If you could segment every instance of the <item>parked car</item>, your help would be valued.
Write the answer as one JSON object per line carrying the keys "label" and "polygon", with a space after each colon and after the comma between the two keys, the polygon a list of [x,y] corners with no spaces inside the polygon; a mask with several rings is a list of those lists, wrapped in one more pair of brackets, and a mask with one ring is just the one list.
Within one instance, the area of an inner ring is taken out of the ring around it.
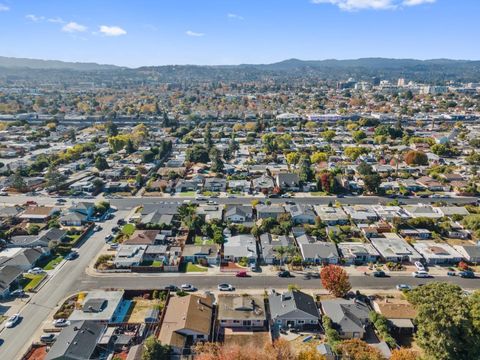
{"label": "parked car", "polygon": [[0,196],[8,196],[8,193],[3,191],[0,191]]}
{"label": "parked car", "polygon": [[167,291],[175,292],[179,290],[179,288],[175,285],[168,285],[163,288],[163,289]]}
{"label": "parked car", "polygon": [[424,266],[421,262],[417,261],[414,264],[418,271],[426,271],[425,267]]}
{"label": "parked car", "polygon": [[50,344],[54,342],[55,342],[57,335],[53,333],[48,333],[50,334],[43,334],[40,338],[40,342],[44,343],[45,344]]}
{"label": "parked car", "polygon": [[12,291],[10,294],[11,297],[17,297],[22,298],[20,297],[25,297],[25,293],[23,289],[19,289]]}
{"label": "parked car", "polygon": [[219,284],[218,286],[218,290],[221,291],[233,291],[236,289],[230,284],[222,283],[224,284]]}
{"label": "parked car", "polygon": [[94,231],[97,232],[101,231],[102,229],[103,228],[99,225],[97,225],[96,227],[95,225]]}
{"label": "parked car", "polygon": [[461,278],[475,278],[475,273],[473,271],[467,270],[463,270],[465,271],[462,271],[458,273]]}
{"label": "parked car", "polygon": [[70,253],[65,256],[65,260],[73,260],[79,257],[79,256],[78,252],[74,251],[71,251]]}
{"label": "parked car", "polygon": [[456,276],[456,272],[454,271],[448,271],[447,274],[447,276]]}
{"label": "parked car", "polygon": [[110,244],[109,248],[110,250],[114,250],[118,249],[119,245],[118,243],[114,243]]}
{"label": "parked car", "polygon": [[38,203],[32,200],[27,200],[29,201],[26,201],[25,205],[30,206],[38,206]]}
{"label": "parked car", "polygon": [[38,267],[35,267],[31,269],[26,273],[30,274],[37,275],[41,274],[45,272],[42,268]]}
{"label": "parked car", "polygon": [[384,271],[379,270],[381,271],[375,271],[371,274],[375,277],[383,278],[388,276],[387,275]]}
{"label": "parked car", "polygon": [[60,198],[56,200],[58,201],[56,202],[61,203],[66,203],[66,200],[62,198]]}
{"label": "parked car", "polygon": [[53,321],[52,324],[55,327],[65,327],[70,325],[70,321],[66,320],[68,319],[61,318]]}
{"label": "parked car", "polygon": [[13,315],[9,317],[5,324],[5,328],[13,328],[20,320],[20,315],[18,314],[13,314]]}
{"label": "parked car", "polygon": [[105,241],[108,242],[112,240],[113,240],[113,236],[114,235],[110,234],[105,237]]}
{"label": "parked car", "polygon": [[278,272],[278,277],[287,278],[288,278],[292,277],[291,273],[289,271],[285,270]]}
{"label": "parked car", "polygon": [[289,194],[283,194],[282,193],[281,198],[291,198],[291,195]]}
{"label": "parked car", "polygon": [[285,204],[290,205],[295,205],[295,202],[293,201],[285,201]]}
{"label": "parked car", "polygon": [[396,286],[396,289],[400,291],[409,291],[413,288],[409,285],[405,284],[400,284]]}
{"label": "parked car", "polygon": [[235,276],[238,277],[248,277],[247,271],[241,271],[237,272]]}
{"label": "parked car", "polygon": [[112,232],[115,233],[119,232],[120,230],[121,229],[117,226],[116,226],[112,228]]}
{"label": "parked car", "polygon": [[126,223],[127,222],[123,219],[119,219],[117,222],[117,225],[125,225]]}
{"label": "parked car", "polygon": [[414,271],[416,272],[412,272],[412,276],[416,278],[427,278],[431,277],[429,273],[425,271]]}
{"label": "parked car", "polygon": [[181,290],[189,292],[193,292],[197,290],[192,284],[183,284],[180,286]]}

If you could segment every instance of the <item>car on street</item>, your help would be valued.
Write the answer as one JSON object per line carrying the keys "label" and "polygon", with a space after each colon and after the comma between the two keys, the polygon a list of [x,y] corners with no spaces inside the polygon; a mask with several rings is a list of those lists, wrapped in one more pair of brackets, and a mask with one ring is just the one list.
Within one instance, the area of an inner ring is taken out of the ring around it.
{"label": "car on street", "polygon": [[43,334],[40,338],[40,342],[44,343],[45,344],[50,344],[56,341],[57,335],[53,333],[48,333],[50,334]]}
{"label": "car on street", "polygon": [[231,194],[232,195],[228,195],[227,198],[231,199],[236,198],[236,196]]}
{"label": "car on street", "polygon": [[53,321],[52,324],[53,326],[58,328],[61,327],[65,327],[70,325],[70,321],[66,320],[68,319],[61,318]]}
{"label": "car on street", "polygon": [[295,202],[293,201],[286,201],[285,204],[290,205],[295,205]]}
{"label": "car on street", "polygon": [[425,271],[414,271],[416,272],[412,272],[412,276],[416,278],[428,278],[432,276],[427,272]]}
{"label": "car on street", "polygon": [[32,200],[27,200],[29,201],[26,201],[25,205],[30,206],[38,206],[38,203]]}
{"label": "car on street", "polygon": [[38,275],[43,273],[45,272],[42,268],[38,267],[35,267],[27,271],[28,274]]}
{"label": "car on street", "polygon": [[101,231],[102,229],[103,228],[99,225],[97,225],[96,227],[95,225],[94,231],[97,232]]}
{"label": "car on street", "polygon": [[454,271],[448,271],[447,274],[447,276],[456,276],[456,272]]}
{"label": "car on street", "polygon": [[179,290],[179,288],[175,285],[168,285],[163,288],[163,289],[167,291],[175,292]]}
{"label": "car on street", "polygon": [[279,197],[284,198],[291,198],[291,195],[289,194],[283,194]]}
{"label": "car on street", "polygon": [[112,232],[114,233],[118,233],[120,230],[121,229],[117,226],[116,226],[112,228]]}
{"label": "car on street", "polygon": [[183,284],[180,286],[181,290],[189,292],[193,292],[197,290],[192,284]]}
{"label": "car on street", "polygon": [[218,285],[218,290],[221,291],[234,291],[235,289],[231,284],[223,283]]}
{"label": "car on street", "polygon": [[126,222],[124,219],[120,219],[117,221],[117,225],[121,225],[119,226],[124,225],[126,224]]}
{"label": "car on street", "polygon": [[289,271],[285,270],[281,271],[279,271],[277,275],[278,275],[278,277],[284,278],[288,278],[292,277],[291,273]]}
{"label": "car on street", "polygon": [[105,237],[105,241],[108,242],[112,240],[113,240],[113,236],[114,235],[110,234]]}
{"label": "car on street", "polygon": [[475,273],[473,271],[467,270],[463,270],[465,271],[461,271],[457,274],[462,278],[475,278]]}
{"label": "car on street", "polygon": [[240,271],[238,272],[237,272],[235,276],[238,277],[248,277],[248,275],[247,271]]}
{"label": "car on street", "polygon": [[13,328],[20,320],[20,315],[18,314],[14,314],[8,318],[5,324],[5,328]]}
{"label": "car on street", "polygon": [[111,243],[109,247],[110,250],[117,250],[119,246],[119,244],[117,243]]}
{"label": "car on street", "polygon": [[375,271],[371,274],[375,277],[382,278],[387,277],[387,274],[383,271],[379,270],[381,271]]}
{"label": "car on street", "polygon": [[408,291],[412,290],[412,287],[410,285],[404,284],[398,284],[396,287],[397,290],[402,291]]}
{"label": "car on street", "polygon": [[0,196],[8,196],[8,193],[3,191],[0,191]]}
{"label": "car on street", "polygon": [[74,251],[72,251],[65,256],[65,260],[73,260],[79,257],[79,256],[78,252]]}
{"label": "car on street", "polygon": [[57,199],[57,202],[60,203],[65,203],[68,201],[64,200],[66,199],[61,198]]}

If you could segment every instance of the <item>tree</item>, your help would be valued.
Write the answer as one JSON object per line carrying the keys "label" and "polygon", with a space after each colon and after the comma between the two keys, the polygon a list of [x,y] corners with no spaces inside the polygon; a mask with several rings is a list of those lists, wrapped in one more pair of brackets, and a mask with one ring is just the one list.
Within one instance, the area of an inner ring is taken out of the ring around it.
{"label": "tree", "polygon": [[344,151],[345,156],[346,156],[352,160],[356,160],[360,155],[365,154],[367,154],[371,151],[367,148],[363,147],[357,147],[351,146],[345,148]]}
{"label": "tree", "polygon": [[315,346],[311,345],[312,346],[307,346],[306,348],[301,350],[298,352],[296,360],[324,360],[327,358],[321,354],[316,350]]}
{"label": "tree", "polygon": [[363,341],[358,339],[352,339],[350,340],[346,340],[338,345],[338,349],[341,355],[343,360],[384,360],[384,358],[381,354],[379,350],[369,345]]}
{"label": "tree", "polygon": [[210,160],[208,151],[204,146],[200,145],[194,145],[193,147],[188,149],[186,153],[186,161],[191,162],[207,163]]}
{"label": "tree", "polygon": [[204,142],[207,149],[210,150],[213,146],[213,142],[210,127],[210,125],[208,124],[205,129]]}
{"label": "tree", "polygon": [[371,165],[366,163],[362,161],[357,167],[357,171],[360,175],[364,176],[369,175],[373,173],[373,169]]}
{"label": "tree", "polygon": [[12,186],[15,190],[20,191],[25,191],[27,188],[26,184],[20,171],[21,170],[17,170],[13,176],[12,182]]}
{"label": "tree", "polygon": [[311,156],[311,162],[313,163],[317,163],[324,162],[328,160],[328,154],[325,152],[314,152]]}
{"label": "tree", "polygon": [[106,132],[109,137],[116,136],[118,135],[118,128],[116,124],[111,121],[109,121],[106,125]]}
{"label": "tree", "polygon": [[367,136],[365,132],[361,130],[357,130],[359,131],[354,131],[352,134],[353,139],[358,143],[362,141],[361,140],[365,139]]}
{"label": "tree", "polygon": [[52,166],[50,166],[46,174],[45,175],[46,183],[47,187],[53,188],[54,190],[58,190],[65,182],[67,180],[67,176],[63,174],[62,174]]}
{"label": "tree", "polygon": [[95,166],[99,171],[103,171],[109,168],[109,165],[107,161],[104,156],[100,155],[98,155],[95,160]]}
{"label": "tree", "polygon": [[405,154],[404,161],[409,165],[428,165],[428,157],[424,152],[420,151],[411,150]]}
{"label": "tree", "polygon": [[70,129],[68,133],[69,140],[72,142],[75,142],[76,140],[76,134],[75,129]]}
{"label": "tree", "polygon": [[376,194],[379,190],[379,187],[382,181],[381,182],[381,178],[376,172],[375,174],[367,175],[364,178],[364,183],[366,188],[368,192]]}
{"label": "tree", "polygon": [[299,162],[300,158],[300,153],[295,151],[289,153],[285,155],[288,164],[291,165],[295,165]]}
{"label": "tree", "polygon": [[167,360],[171,357],[169,355],[170,351],[170,347],[167,345],[163,345],[158,341],[154,335],[151,335],[145,340],[144,345],[144,350],[142,356],[142,360]]}
{"label": "tree", "polygon": [[134,146],[134,145],[133,141],[129,138],[126,143],[125,148],[125,150],[127,154],[131,154],[135,152],[136,150]]}
{"label": "tree", "polygon": [[321,133],[320,132],[321,137],[322,137],[328,142],[329,142],[336,136],[336,132],[333,130],[328,130]]}
{"label": "tree", "polygon": [[320,274],[323,287],[336,297],[342,297],[346,295],[350,290],[351,286],[348,275],[344,269],[339,266],[335,265],[328,265],[322,269]]}
{"label": "tree", "polygon": [[398,348],[400,349],[395,349],[393,350],[391,355],[390,360],[418,360],[419,358],[415,352],[409,349],[403,348]]}
{"label": "tree", "polygon": [[460,360],[477,359],[480,352],[480,345],[478,341],[479,334],[474,324],[469,306],[469,299],[465,297],[462,288],[456,285],[447,283],[432,283],[419,287],[407,293],[407,298],[413,305],[417,311],[417,315],[415,321],[417,325],[416,342],[424,351],[428,358],[440,360],[456,359]]}
{"label": "tree", "polygon": [[302,182],[307,182],[312,180],[314,176],[314,173],[312,169],[310,160],[309,156],[303,156],[300,160],[299,177]]}

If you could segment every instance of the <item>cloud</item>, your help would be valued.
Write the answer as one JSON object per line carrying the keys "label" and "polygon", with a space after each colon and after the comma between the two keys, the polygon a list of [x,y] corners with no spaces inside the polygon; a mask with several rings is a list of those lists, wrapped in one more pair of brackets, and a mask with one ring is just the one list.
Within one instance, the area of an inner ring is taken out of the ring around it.
{"label": "cloud", "polygon": [[202,37],[206,34],[202,33],[196,32],[193,31],[189,30],[184,33],[187,35],[193,37]]}
{"label": "cloud", "polygon": [[58,17],[54,17],[56,18],[49,18],[48,17],[47,22],[54,23],[64,24],[65,22],[62,18]]}
{"label": "cloud", "polygon": [[435,0],[404,0],[403,3],[403,5],[408,6],[415,6],[425,4],[429,4],[434,3],[437,1]]}
{"label": "cloud", "polygon": [[433,3],[437,0],[311,0],[312,3],[317,4],[329,4],[334,5],[345,11],[372,10],[393,10],[401,8],[403,6],[415,6],[424,4],[429,3]]}
{"label": "cloud", "polygon": [[128,33],[125,30],[118,26],[113,26],[101,25],[100,27],[100,31],[103,35],[113,37],[125,35]]}
{"label": "cloud", "polygon": [[10,7],[4,4],[0,3],[0,12],[5,12],[10,10]]}
{"label": "cloud", "polygon": [[83,25],[79,24],[75,22],[70,22],[68,23],[62,27],[62,31],[65,32],[71,33],[80,32],[85,32],[87,29],[87,27]]}
{"label": "cloud", "polygon": [[237,14],[229,13],[227,15],[228,18],[233,19],[240,20],[244,20],[244,17],[241,16]]}
{"label": "cloud", "polygon": [[43,16],[38,16],[33,14],[29,14],[25,16],[26,18],[27,19],[33,22],[40,22],[45,20],[45,17]]}

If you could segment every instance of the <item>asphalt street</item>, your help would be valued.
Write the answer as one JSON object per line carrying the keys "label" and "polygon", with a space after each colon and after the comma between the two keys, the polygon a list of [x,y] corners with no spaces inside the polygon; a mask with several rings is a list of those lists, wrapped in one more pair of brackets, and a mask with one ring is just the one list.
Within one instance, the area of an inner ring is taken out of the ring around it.
{"label": "asphalt street", "polygon": [[[98,255],[105,243],[104,240],[105,236],[111,232],[112,227],[116,225],[116,220],[111,220],[106,222],[102,223],[103,230],[91,236],[77,249],[80,255],[76,260],[63,262],[61,269],[41,287],[36,294],[30,296],[26,301],[26,305],[21,309],[20,313],[22,320],[16,327],[8,329],[6,328],[0,332],[0,338],[2,341],[0,348],[0,360],[11,360],[20,358],[32,342],[40,327],[42,327],[52,311],[56,306],[61,304],[66,297],[79,288],[79,279],[85,276],[85,269],[94,258]],[[126,216],[128,212],[119,212],[117,219]],[[90,288],[94,288],[97,286],[93,284]]]}

